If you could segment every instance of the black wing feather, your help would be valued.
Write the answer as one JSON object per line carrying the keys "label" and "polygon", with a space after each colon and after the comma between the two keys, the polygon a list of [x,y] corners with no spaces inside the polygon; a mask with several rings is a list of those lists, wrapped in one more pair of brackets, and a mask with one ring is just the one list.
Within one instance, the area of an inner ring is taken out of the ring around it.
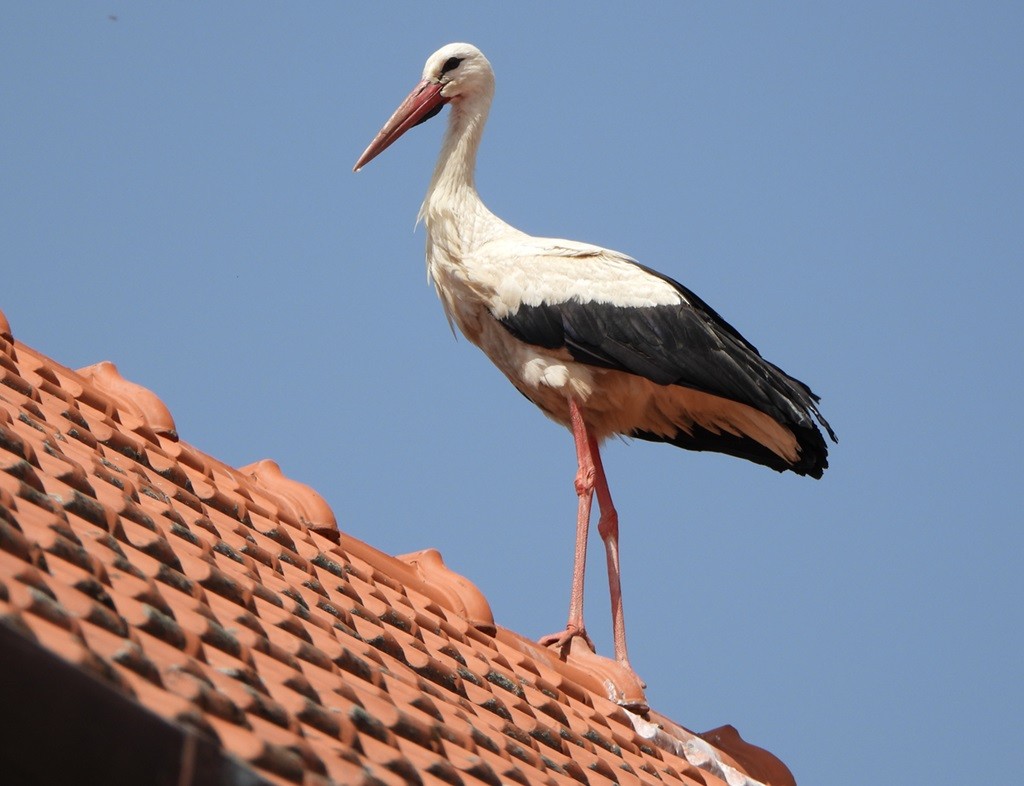
{"label": "black wing feather", "polygon": [[[784,467],[819,475],[828,451],[814,421],[818,420],[835,442],[835,434],[817,409],[818,397],[805,385],[760,356],[759,351],[713,309],[682,284],[638,264],[646,272],[667,282],[681,294],[685,302],[673,305],[645,307],[624,307],[606,303],[572,301],[525,306],[498,321],[515,336],[526,343],[551,349],[566,348],[575,361],[638,375],[662,385],[680,385],[752,406],[790,428],[797,435],[808,462],[816,466]],[[739,455],[773,467],[771,456],[745,455],[748,447],[717,442],[680,435],[674,442],[683,448],[712,450]],[[643,439],[664,439],[656,435],[637,433]]]}

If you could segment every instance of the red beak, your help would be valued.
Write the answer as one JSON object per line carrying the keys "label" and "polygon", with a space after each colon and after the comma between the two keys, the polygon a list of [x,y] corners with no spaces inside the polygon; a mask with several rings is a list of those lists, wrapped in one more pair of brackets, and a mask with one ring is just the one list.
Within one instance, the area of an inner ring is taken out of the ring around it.
{"label": "red beak", "polygon": [[434,116],[448,100],[441,93],[443,85],[425,78],[412,91],[396,110],[357,161],[353,171],[358,171],[366,164],[382,152],[412,127]]}

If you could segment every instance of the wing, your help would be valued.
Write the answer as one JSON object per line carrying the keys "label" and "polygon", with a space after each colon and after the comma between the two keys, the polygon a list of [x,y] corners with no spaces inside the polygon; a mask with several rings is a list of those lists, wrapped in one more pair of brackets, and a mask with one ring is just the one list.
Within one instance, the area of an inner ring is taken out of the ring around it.
{"label": "wing", "polygon": [[[552,349],[565,348],[577,362],[639,375],[662,385],[680,385],[751,406],[798,432],[809,430],[820,438],[815,423],[816,419],[835,441],[834,433],[817,408],[818,397],[806,386],[763,358],[755,347],[713,309],[683,285],[624,256],[595,247],[573,244],[565,246],[545,246],[543,262],[531,260],[524,267],[546,284],[537,282],[515,311],[501,309],[501,298],[492,312],[505,328],[523,342]],[[557,271],[553,279],[548,271]]]}

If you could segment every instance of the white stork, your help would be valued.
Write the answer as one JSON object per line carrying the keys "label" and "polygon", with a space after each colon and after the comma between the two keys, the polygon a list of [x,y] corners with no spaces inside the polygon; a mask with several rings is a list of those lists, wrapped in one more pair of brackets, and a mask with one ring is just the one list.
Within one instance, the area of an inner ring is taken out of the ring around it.
{"label": "white stork", "polygon": [[599,531],[606,547],[616,659],[629,669],[620,586],[617,519],[599,453],[599,443],[616,434],[669,443],[685,449],[726,453],[779,470],[819,478],[827,465],[827,447],[816,420],[835,442],[835,435],[816,407],[817,398],[808,387],[769,362],[724,319],[686,287],[620,253],[576,241],[532,237],[502,221],[483,204],[474,184],[476,156],[494,92],[493,68],[476,46],[453,42],[429,56],[420,81],[357,160],[356,172],[411,128],[438,114],[446,103],[452,108],[440,155],[419,214],[427,228],[426,257],[428,269],[447,316],[471,342],[478,345],[524,396],[573,433],[578,463],[575,486],[579,498],[573,578],[567,628],[540,641],[563,650],[575,636],[591,644],[583,621],[583,589],[587,535],[594,492],[600,507]]}

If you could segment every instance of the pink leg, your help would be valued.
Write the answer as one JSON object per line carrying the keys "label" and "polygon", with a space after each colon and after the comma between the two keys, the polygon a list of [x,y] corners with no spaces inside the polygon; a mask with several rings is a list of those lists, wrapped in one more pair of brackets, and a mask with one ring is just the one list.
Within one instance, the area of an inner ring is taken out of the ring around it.
{"label": "pink leg", "polygon": [[579,499],[572,583],[568,623],[564,631],[542,637],[539,642],[545,646],[555,645],[563,649],[576,636],[583,638],[593,651],[594,646],[586,632],[583,617],[584,582],[588,534],[595,483],[595,465],[591,448],[592,442],[583,419],[582,413],[576,401],[569,399],[571,425],[577,454],[578,469],[575,479],[575,487]]}
{"label": "pink leg", "polygon": [[595,488],[600,509],[600,516],[598,529],[606,548],[607,565],[611,603],[615,653],[616,660],[626,667],[632,670],[628,660],[622,598],[621,593],[618,536],[618,516],[612,500],[596,440],[588,433],[588,444],[595,471]]}

